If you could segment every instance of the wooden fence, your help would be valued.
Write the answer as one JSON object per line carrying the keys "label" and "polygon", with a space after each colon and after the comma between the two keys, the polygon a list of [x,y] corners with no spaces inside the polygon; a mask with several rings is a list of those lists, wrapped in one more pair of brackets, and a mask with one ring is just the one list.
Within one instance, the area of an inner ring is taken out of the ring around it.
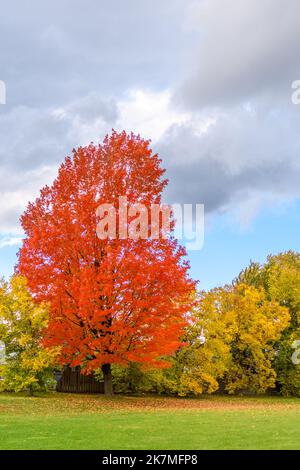
{"label": "wooden fence", "polygon": [[61,376],[58,378],[57,383],[56,389],[58,392],[75,393],[100,394],[104,393],[104,386],[103,382],[96,381],[94,376],[88,375],[84,375],[80,373],[80,367],[73,368],[65,367],[62,372]]}

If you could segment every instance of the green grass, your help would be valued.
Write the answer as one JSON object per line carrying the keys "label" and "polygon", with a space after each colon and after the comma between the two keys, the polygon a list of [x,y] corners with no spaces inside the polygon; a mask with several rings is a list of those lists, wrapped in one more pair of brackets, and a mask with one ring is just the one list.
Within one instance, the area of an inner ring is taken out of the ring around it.
{"label": "green grass", "polygon": [[147,397],[143,398],[116,397],[112,399],[97,397],[57,394],[51,394],[43,397],[31,398],[18,395],[1,394],[0,399],[0,449],[155,449],[300,449],[300,400],[279,398],[243,398],[215,397],[190,400]]}

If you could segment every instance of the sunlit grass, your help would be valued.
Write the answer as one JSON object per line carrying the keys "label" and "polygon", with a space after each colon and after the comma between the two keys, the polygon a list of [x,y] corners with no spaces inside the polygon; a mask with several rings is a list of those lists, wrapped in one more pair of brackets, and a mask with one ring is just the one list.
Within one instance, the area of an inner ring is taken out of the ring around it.
{"label": "sunlit grass", "polygon": [[44,396],[31,398],[21,395],[1,394],[0,399],[0,449],[185,449],[300,449],[300,400],[271,397],[254,398],[236,397],[208,397],[193,400],[152,397],[116,397],[109,399],[102,397],[60,394],[49,394]]}

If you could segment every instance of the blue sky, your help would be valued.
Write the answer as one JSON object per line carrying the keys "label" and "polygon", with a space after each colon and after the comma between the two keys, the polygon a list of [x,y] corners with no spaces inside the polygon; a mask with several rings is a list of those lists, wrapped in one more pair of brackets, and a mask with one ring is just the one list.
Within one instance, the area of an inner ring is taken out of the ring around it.
{"label": "blue sky", "polygon": [[300,172],[300,107],[292,103],[292,83],[300,77],[299,45],[300,37],[300,4],[298,0],[153,0],[113,0],[109,2],[86,0],[83,8],[81,0],[28,0],[12,0],[1,6],[0,29],[0,79],[6,83],[6,104],[0,106],[0,274],[7,276],[12,273],[22,232],[18,221],[28,202],[36,198],[41,187],[53,181],[60,163],[74,147],[102,140],[111,129],[133,131],[151,139],[154,150],[160,154],[170,182],[165,197],[169,203],[204,203],[206,215],[205,243],[202,251],[189,253],[193,277],[200,279],[203,289],[231,281],[251,259],[263,261],[268,254],[290,249],[299,250]]}
{"label": "blue sky", "polygon": [[300,228],[300,202],[299,200],[282,209],[264,210],[260,213],[249,227],[242,229],[236,226],[226,217],[220,217],[215,219],[211,227],[207,227],[205,234],[205,243],[202,251],[188,253],[191,261],[191,272],[194,278],[200,279],[200,287],[207,289],[230,282],[236,277],[243,268],[249,264],[250,260],[264,262],[268,254],[273,254],[291,249],[299,252]]}

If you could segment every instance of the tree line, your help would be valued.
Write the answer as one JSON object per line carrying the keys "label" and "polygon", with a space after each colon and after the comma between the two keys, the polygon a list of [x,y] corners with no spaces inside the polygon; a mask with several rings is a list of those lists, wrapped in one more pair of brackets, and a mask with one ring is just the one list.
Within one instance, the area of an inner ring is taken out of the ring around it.
{"label": "tree line", "polygon": [[[300,254],[292,251],[270,256],[264,264],[252,263],[229,285],[202,292],[195,292],[192,309],[179,346],[174,353],[162,357],[164,367],[155,367],[129,360],[126,365],[115,364],[111,367],[115,393],[154,393],[178,396],[198,396],[206,393],[255,394],[275,392],[287,396],[300,396],[300,369],[297,351],[294,346],[300,338]],[[43,347],[43,336],[49,320],[49,307],[44,303],[37,303],[30,294],[25,277],[15,275],[9,283],[2,281],[0,288],[0,337],[6,353],[0,366],[0,389],[18,391],[26,389],[32,392],[52,388],[54,384],[54,370],[58,368],[59,347]],[[103,379],[102,369],[98,368],[94,372],[99,381]]]}
{"label": "tree line", "polygon": [[[216,392],[233,393],[263,393],[272,390],[285,394],[299,395],[299,365],[292,359],[294,342],[300,339],[299,320],[300,297],[299,254],[291,252],[269,257],[265,264],[251,263],[232,284],[206,292],[197,292],[197,284],[190,276],[186,251],[172,235],[164,236],[162,227],[157,227],[159,238],[122,237],[128,227],[116,225],[116,236],[98,239],[96,231],[100,218],[97,209],[101,203],[113,206],[117,217],[122,209],[119,205],[121,195],[134,207],[160,205],[164,188],[168,185],[161,159],[150,149],[150,142],[132,134],[113,132],[100,144],[93,144],[73,150],[73,155],[65,158],[52,185],[42,188],[39,197],[28,205],[20,221],[25,234],[14,276],[9,283],[2,280],[0,287],[0,340],[5,347],[5,355],[0,351],[0,387],[4,390],[37,390],[50,387],[53,382],[53,370],[57,367],[80,367],[82,374],[93,374],[104,381],[104,393],[121,392],[154,392],[185,396]],[[138,230],[140,213],[132,213],[127,223]],[[150,234],[152,219],[148,219]],[[170,226],[176,227],[173,218]]]}

